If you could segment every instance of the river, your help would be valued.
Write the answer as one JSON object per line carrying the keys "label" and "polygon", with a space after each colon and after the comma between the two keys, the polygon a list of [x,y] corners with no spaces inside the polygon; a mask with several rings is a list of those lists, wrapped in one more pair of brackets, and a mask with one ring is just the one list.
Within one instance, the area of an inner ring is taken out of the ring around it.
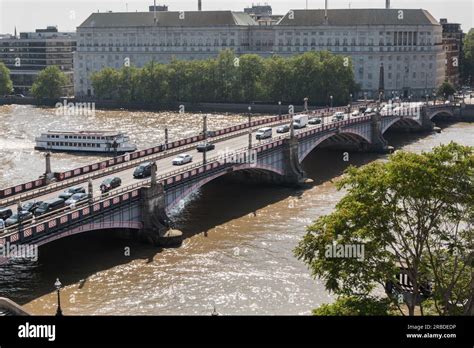
{"label": "river", "polygon": [[[303,163],[306,174],[315,181],[311,187],[299,190],[270,186],[250,186],[233,184],[220,180],[208,184],[192,197],[184,209],[173,216],[177,226],[187,237],[181,247],[161,250],[151,246],[114,238],[105,232],[82,234],[41,247],[39,261],[16,264],[0,270],[0,296],[6,296],[24,304],[27,310],[35,314],[55,314],[57,298],[52,287],[57,276],[65,286],[62,292],[62,305],[65,315],[179,315],[186,314],[209,315],[215,307],[220,314],[310,314],[313,308],[334,300],[320,281],[312,279],[306,266],[294,257],[292,251],[305,232],[305,226],[318,217],[330,212],[344,193],[336,190],[334,183],[349,164],[360,166],[374,160],[384,160],[386,155],[351,152],[349,161],[345,163],[341,152],[319,149],[310,154]],[[0,188],[15,182],[32,179],[43,165],[41,154],[33,150],[32,137],[43,130],[54,128],[79,128],[122,129],[141,147],[161,142],[164,123],[168,126],[172,136],[185,136],[199,131],[200,116],[187,114],[111,111],[97,111],[97,116],[80,119],[54,115],[54,110],[36,108],[29,106],[0,106],[0,121],[7,133],[0,135],[0,151],[3,158],[0,170]],[[395,148],[415,152],[429,151],[432,147],[454,141],[474,147],[474,123],[441,124],[443,132],[428,134],[387,134],[386,138]],[[53,170],[66,169],[91,161],[89,157],[53,154]],[[214,129],[245,121],[244,116],[212,115],[209,122]]]}

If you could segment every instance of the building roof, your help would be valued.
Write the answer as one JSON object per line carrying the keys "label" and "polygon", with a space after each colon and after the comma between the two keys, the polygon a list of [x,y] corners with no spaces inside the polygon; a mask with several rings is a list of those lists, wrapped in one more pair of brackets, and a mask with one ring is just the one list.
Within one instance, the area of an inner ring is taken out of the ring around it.
{"label": "building roof", "polygon": [[[156,12],[157,26],[164,27],[193,27],[216,26],[239,26],[258,25],[249,15],[243,12],[221,11],[204,11],[162,12]],[[92,13],[78,28],[109,27],[135,27],[154,26],[154,12],[109,12],[105,13]],[[181,14],[184,18],[179,18]]]}
{"label": "building roof", "polygon": [[[435,18],[427,11],[422,9],[403,9],[403,18],[399,20],[399,13],[400,9],[328,9],[328,25],[335,26],[381,25],[439,25]],[[291,26],[321,26],[325,25],[325,10],[291,10],[279,21],[278,25]]]}

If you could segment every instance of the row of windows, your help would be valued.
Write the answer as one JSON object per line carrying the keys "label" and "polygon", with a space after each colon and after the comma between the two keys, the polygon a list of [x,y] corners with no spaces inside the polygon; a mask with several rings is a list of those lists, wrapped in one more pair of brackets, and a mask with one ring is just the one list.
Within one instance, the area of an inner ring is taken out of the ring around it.
{"label": "row of windows", "polygon": [[62,146],[81,147],[90,147],[99,148],[100,146],[100,144],[87,143],[77,143],[59,142],[47,142],[47,145],[50,146]]}
{"label": "row of windows", "polygon": [[[66,139],[79,139],[100,140],[108,140],[112,139],[111,137],[87,136],[71,136],[67,135],[63,137]],[[58,138],[59,140],[60,136],[58,135],[47,135],[47,138]]]}

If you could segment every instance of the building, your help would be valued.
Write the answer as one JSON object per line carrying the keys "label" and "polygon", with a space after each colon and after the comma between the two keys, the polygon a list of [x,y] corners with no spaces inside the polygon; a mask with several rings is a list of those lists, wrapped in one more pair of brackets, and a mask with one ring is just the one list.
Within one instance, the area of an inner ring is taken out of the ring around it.
{"label": "building", "polygon": [[448,23],[447,19],[441,19],[440,23],[442,26],[442,37],[443,47],[446,53],[446,60],[445,64],[446,70],[446,78],[449,82],[455,86],[460,86],[460,68],[462,56],[463,42],[463,32],[459,23]]}
{"label": "building", "polygon": [[71,84],[67,86],[69,92],[73,93],[73,54],[76,46],[75,33],[58,32],[57,27],[48,27],[45,29],[38,29],[34,32],[21,32],[19,38],[15,36],[0,38],[0,61],[4,63],[10,69],[13,85],[16,93],[20,93],[27,94],[39,72],[49,66],[56,65],[69,77]]}
{"label": "building", "polygon": [[270,25],[262,25],[255,16],[244,12],[218,11],[111,13],[94,13],[77,28],[78,42],[75,69],[75,87],[77,95],[92,95],[93,91],[90,79],[90,74],[106,67],[120,68],[125,62],[140,67],[152,60],[165,63],[170,62],[172,57],[189,60],[216,57],[222,49],[233,49],[237,55],[253,53],[268,57],[274,54],[288,56],[310,51],[326,50],[352,58],[356,82],[362,87],[360,96],[377,97],[380,65],[384,63],[386,95],[422,96],[433,91],[445,78],[445,54],[442,44],[442,27],[427,11],[419,9],[331,9],[327,10],[291,10],[277,22]]}

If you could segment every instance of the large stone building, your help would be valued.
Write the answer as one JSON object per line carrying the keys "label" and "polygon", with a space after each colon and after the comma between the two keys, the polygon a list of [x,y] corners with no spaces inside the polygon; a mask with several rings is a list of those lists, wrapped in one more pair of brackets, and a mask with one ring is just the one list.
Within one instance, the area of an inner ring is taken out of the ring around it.
{"label": "large stone building", "polygon": [[68,93],[73,93],[73,53],[76,47],[75,33],[61,32],[55,27],[48,27],[45,29],[38,29],[34,32],[21,32],[19,39],[16,35],[0,38],[0,62],[3,62],[9,69],[14,88],[17,93],[28,93],[36,77],[40,71],[51,65],[56,65],[68,76],[70,83],[66,88]]}
{"label": "large stone building", "polygon": [[443,30],[443,35],[442,40],[444,49],[446,53],[446,79],[452,84],[456,86],[460,86],[460,70],[459,68],[461,64],[463,43],[463,32],[459,23],[448,23],[447,19],[442,19],[440,20]]}
{"label": "large stone building", "polygon": [[384,63],[386,95],[394,94],[422,96],[433,91],[445,78],[445,54],[442,44],[442,27],[427,11],[419,9],[336,9],[332,10],[291,10],[274,25],[261,25],[247,13],[227,11],[155,12],[129,13],[94,13],[77,28],[77,46],[75,70],[75,89],[77,95],[92,95],[93,90],[89,77],[92,72],[108,67],[119,68],[126,62],[139,67],[151,60],[167,63],[174,57],[178,59],[203,59],[216,56],[222,49],[233,49],[237,55],[254,53],[267,57],[274,54],[288,56],[310,51],[326,50],[352,58],[355,78],[362,88],[360,96],[377,97],[380,65]]}

